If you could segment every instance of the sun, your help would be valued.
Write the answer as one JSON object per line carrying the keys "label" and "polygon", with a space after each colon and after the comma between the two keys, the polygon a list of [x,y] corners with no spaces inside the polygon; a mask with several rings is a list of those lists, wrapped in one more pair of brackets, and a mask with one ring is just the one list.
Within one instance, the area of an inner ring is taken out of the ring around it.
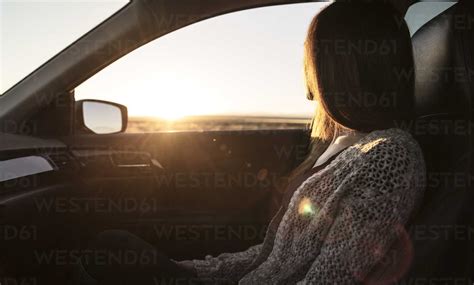
{"label": "sun", "polygon": [[180,96],[149,96],[151,97],[144,100],[137,100],[131,101],[129,105],[132,113],[135,115],[140,116],[153,117],[169,121],[175,121],[180,119],[191,114],[197,110],[199,110],[195,104],[190,104]]}
{"label": "sun", "polygon": [[175,121],[181,119],[187,115],[187,114],[178,108],[171,108],[167,110],[161,110],[159,114],[156,115],[156,117],[169,121]]}
{"label": "sun", "polygon": [[135,116],[152,117],[169,121],[175,121],[185,117],[206,114],[210,113],[214,110],[219,109],[209,95],[213,90],[203,90],[199,92],[199,88],[179,82],[174,76],[166,76],[152,82],[160,87],[160,92],[157,92],[149,82],[140,85],[139,89],[134,90],[134,94],[146,94],[146,95],[130,97],[127,103],[131,114]]}

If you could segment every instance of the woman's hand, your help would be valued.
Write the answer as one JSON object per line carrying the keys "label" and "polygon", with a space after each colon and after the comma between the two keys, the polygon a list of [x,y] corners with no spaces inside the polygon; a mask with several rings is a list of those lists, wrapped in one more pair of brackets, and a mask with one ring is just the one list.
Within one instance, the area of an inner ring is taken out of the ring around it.
{"label": "woman's hand", "polygon": [[171,260],[175,263],[180,267],[188,271],[194,273],[192,274],[197,275],[197,272],[194,266],[194,262],[193,262],[189,260],[177,261]]}

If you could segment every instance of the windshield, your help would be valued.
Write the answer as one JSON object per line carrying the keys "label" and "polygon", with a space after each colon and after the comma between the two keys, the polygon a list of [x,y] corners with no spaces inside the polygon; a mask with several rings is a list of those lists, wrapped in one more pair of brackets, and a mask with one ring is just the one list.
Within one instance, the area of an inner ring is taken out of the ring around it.
{"label": "windshield", "polygon": [[16,83],[40,66],[56,54],[124,6],[130,1],[123,0],[106,0],[84,1],[71,0],[31,1],[16,0],[12,1],[0,1],[1,58],[0,79],[0,95],[4,93]]}

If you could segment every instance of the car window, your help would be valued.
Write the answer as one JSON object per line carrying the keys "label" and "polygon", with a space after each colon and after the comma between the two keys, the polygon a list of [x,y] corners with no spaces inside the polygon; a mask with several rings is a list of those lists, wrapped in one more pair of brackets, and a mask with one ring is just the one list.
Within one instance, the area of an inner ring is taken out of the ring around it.
{"label": "car window", "polygon": [[307,3],[251,9],[224,15],[193,24],[155,40],[123,57],[76,88],[75,92],[76,100],[87,99],[97,99],[116,102],[128,106],[129,116],[128,132],[145,132],[187,130],[224,130],[300,128],[307,127],[315,107],[314,103],[307,100],[303,72],[303,48],[307,29],[312,19],[327,3]]}
{"label": "car window", "polygon": [[2,95],[12,86],[70,44],[127,4],[129,0],[105,0],[83,1],[70,0],[58,1],[34,1],[11,0],[7,1],[0,1],[0,51],[1,55],[0,68],[0,94]]}
{"label": "car window", "polygon": [[446,10],[452,6],[457,2],[422,2],[411,5],[406,14],[405,19],[408,25],[411,35],[413,36],[417,30],[418,30],[425,24],[438,15],[442,13]]}

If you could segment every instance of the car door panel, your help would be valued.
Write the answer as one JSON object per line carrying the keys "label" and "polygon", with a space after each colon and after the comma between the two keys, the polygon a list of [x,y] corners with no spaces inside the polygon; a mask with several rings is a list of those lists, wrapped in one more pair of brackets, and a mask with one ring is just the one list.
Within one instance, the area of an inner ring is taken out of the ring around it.
{"label": "car door panel", "polygon": [[[135,232],[153,241],[153,233],[140,233],[140,228],[156,230],[156,226],[164,223],[169,227],[176,225],[188,227],[186,231],[194,231],[193,237],[200,236],[194,227],[202,226],[200,230],[205,231],[205,226],[256,226],[254,231],[260,232],[275,212],[281,194],[277,190],[279,179],[288,174],[298,161],[302,159],[307,145],[307,132],[303,130],[288,131],[181,132],[177,133],[131,134],[75,137],[72,142],[67,142],[75,152],[90,152],[89,161],[83,162],[85,171],[95,172],[95,175],[81,175],[89,196],[106,201],[115,201],[116,208],[110,210],[115,218],[109,219],[116,226]],[[112,165],[114,160],[131,161],[139,167],[124,170]],[[212,248],[199,246],[200,253],[224,249],[230,244],[220,247],[213,243]],[[92,158],[94,151],[104,151],[102,160]],[[109,160],[108,167],[100,167],[105,160]],[[105,211],[102,216],[109,216],[109,211]],[[195,237],[194,244],[202,241]],[[177,232],[174,239],[180,239]],[[172,237],[168,240],[175,242]],[[255,242],[251,240],[243,243]]]}

